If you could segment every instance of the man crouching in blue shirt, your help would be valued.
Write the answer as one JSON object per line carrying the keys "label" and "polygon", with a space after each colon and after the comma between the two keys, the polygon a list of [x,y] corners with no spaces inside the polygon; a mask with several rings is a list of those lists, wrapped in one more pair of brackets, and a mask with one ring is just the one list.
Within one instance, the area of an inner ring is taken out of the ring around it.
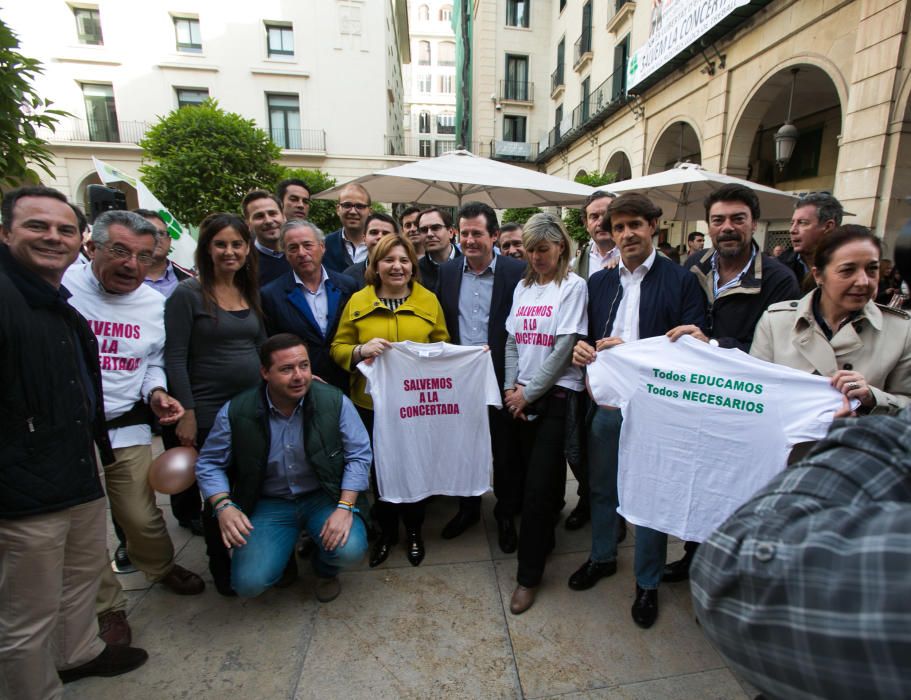
{"label": "man crouching in blue shirt", "polygon": [[372,457],[368,435],[352,403],[337,388],[313,379],[307,347],[297,335],[279,334],[268,339],[260,350],[262,385],[239,394],[221,408],[195,465],[200,490],[213,506],[225,546],[232,550],[231,577],[233,588],[240,597],[255,597],[279,581],[301,531],[306,530],[317,544],[312,561],[317,577],[316,598],[323,603],[337,598],[341,588],[336,574],[362,560],[367,548],[365,517],[367,503],[363,494],[369,486],[369,469]]}

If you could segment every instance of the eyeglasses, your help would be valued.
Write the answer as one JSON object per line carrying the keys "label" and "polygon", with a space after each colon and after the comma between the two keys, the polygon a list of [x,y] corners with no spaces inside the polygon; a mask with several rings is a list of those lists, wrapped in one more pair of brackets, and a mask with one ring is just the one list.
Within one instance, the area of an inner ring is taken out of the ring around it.
{"label": "eyeglasses", "polygon": [[367,209],[370,205],[364,203],[348,202],[340,202],[338,206],[345,210],[357,209],[359,211],[363,211]]}
{"label": "eyeglasses", "polygon": [[138,264],[146,266],[152,264],[155,260],[154,255],[147,253],[141,253],[135,254],[121,246],[115,245],[111,246],[107,245],[100,245],[112,258],[123,261],[135,258]]}
{"label": "eyeglasses", "polygon": [[437,233],[445,229],[447,227],[443,224],[435,224],[427,226],[422,226],[418,227],[418,231],[423,234],[428,234],[426,233],[431,232]]}

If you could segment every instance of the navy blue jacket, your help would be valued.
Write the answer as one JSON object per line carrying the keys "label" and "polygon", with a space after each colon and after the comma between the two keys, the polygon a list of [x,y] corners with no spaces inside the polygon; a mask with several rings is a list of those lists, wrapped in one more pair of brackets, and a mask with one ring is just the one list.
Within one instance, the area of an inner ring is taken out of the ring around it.
{"label": "navy blue jacket", "polygon": [[327,333],[323,335],[302,292],[296,285],[293,272],[288,272],[267,285],[261,291],[261,301],[268,335],[279,333],[292,333],[301,337],[307,344],[313,373],[347,393],[350,381],[349,374],[333,362],[329,354],[329,348],[343,310],[350,297],[357,289],[356,283],[348,277],[327,269],[326,289],[328,297],[328,318]]}
{"label": "navy blue jacket", "polygon": [[[639,339],[660,336],[678,325],[693,324],[704,330],[706,325],[706,298],[695,276],[689,271],[665,257],[657,255],[653,264],[641,283],[639,311]],[[589,300],[588,305],[589,327],[589,340],[593,345],[597,339],[613,336],[613,325],[623,292],[620,280],[619,267],[599,271],[588,280]]]}
{"label": "navy blue jacket", "polygon": [[[504,383],[505,348],[507,337],[505,322],[511,310],[514,291],[524,274],[526,267],[524,263],[503,255],[497,257],[488,323],[487,338],[499,387]],[[453,344],[460,344],[459,311],[459,297],[465,262],[461,256],[449,261],[440,266],[437,287],[435,291],[442,307],[448,331]]]}
{"label": "navy blue jacket", "polygon": [[326,270],[344,274],[344,270],[353,264],[353,262],[344,243],[341,228],[325,236],[325,251],[322,263]]}

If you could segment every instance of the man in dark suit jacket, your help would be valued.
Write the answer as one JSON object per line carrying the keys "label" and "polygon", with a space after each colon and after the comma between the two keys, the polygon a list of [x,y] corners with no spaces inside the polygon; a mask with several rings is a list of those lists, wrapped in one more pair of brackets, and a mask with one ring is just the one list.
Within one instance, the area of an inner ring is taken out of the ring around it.
{"label": "man in dark suit jacket", "polygon": [[[488,205],[471,201],[461,208],[457,217],[460,241],[464,255],[440,265],[436,292],[441,304],[452,343],[464,345],[485,345],[489,347],[499,386],[503,386],[506,339],[505,321],[511,310],[514,290],[524,274],[526,264],[507,256],[496,255],[493,250],[499,231],[496,215]],[[522,467],[514,458],[518,424],[500,409],[489,408],[489,418],[494,468],[494,490],[497,500],[494,513],[497,520],[500,548],[508,553],[516,550],[517,541],[514,518],[520,509]],[[462,497],[457,515],[444,528],[442,535],[445,539],[455,538],[480,519],[480,497]]]}
{"label": "man in dark suit jacket", "polygon": [[346,303],[356,289],[354,281],[342,274],[326,269],[323,265],[325,243],[322,231],[310,222],[293,221],[283,225],[280,237],[280,244],[292,269],[261,289],[261,299],[268,334],[292,333],[304,339],[308,347],[313,373],[344,391],[348,391],[349,375],[334,363],[329,354],[329,346]]}
{"label": "man in dark suit jacket", "polygon": [[462,256],[462,254],[452,241],[455,232],[449,212],[444,209],[432,207],[419,212],[417,221],[419,233],[424,237],[424,243],[425,255],[419,259],[420,283],[425,287],[432,290],[437,287],[440,266],[451,260]]}
{"label": "man in dark suit jacket", "polygon": [[364,261],[367,257],[364,226],[371,204],[370,195],[362,185],[351,184],[341,189],[337,206],[337,213],[343,227],[325,236],[325,254],[323,262],[326,269],[341,273],[351,265]]}

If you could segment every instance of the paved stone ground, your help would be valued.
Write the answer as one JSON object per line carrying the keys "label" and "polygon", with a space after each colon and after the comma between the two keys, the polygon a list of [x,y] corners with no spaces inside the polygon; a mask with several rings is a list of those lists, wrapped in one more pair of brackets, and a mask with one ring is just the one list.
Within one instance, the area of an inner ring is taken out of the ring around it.
{"label": "paved stone ground", "polygon": [[[342,574],[342,594],[330,604],[317,603],[310,568],[301,562],[302,577],[289,589],[269,591],[259,598],[246,601],[221,597],[211,584],[202,539],[179,527],[164,506],[180,564],[205,576],[208,586],[203,595],[181,598],[158,586],[149,586],[141,573],[120,576],[130,600],[129,616],[135,645],[147,649],[151,659],[139,670],[113,679],[89,678],[66,686],[66,700],[133,700],[168,698],[303,699],[318,698],[543,698],[641,700],[744,700],[756,694],[734,676],[695,624],[687,584],[666,585],[660,589],[660,616],[652,630],[640,630],[628,613],[634,597],[632,531],[620,550],[618,573],[585,592],[570,591],[566,579],[588,557],[590,527],[571,533],[558,525],[556,549],[551,557],[534,607],[519,617],[507,610],[515,581],[515,555],[504,555],[497,546],[492,496],[485,497],[482,522],[455,540],[443,541],[438,534],[457,506],[456,499],[438,498],[430,504],[424,532],[428,555],[420,567],[409,566],[401,547],[377,570],[366,565]],[[575,502],[575,481],[567,482],[565,516]],[[683,553],[679,541],[668,547],[671,558]]]}

